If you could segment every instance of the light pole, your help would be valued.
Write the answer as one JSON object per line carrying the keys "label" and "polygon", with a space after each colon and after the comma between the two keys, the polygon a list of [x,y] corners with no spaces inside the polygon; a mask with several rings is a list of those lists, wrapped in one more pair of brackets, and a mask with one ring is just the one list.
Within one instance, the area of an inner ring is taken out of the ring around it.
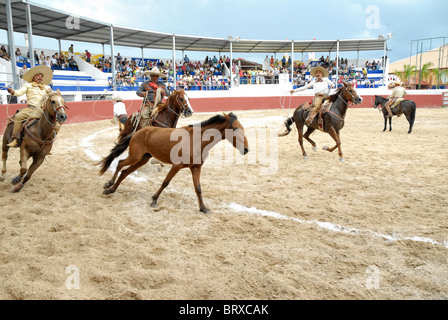
{"label": "light pole", "polygon": [[384,87],[385,83],[385,79],[387,67],[387,41],[392,38],[393,34],[394,33],[387,33],[387,35],[386,36],[382,35],[379,35],[378,38],[380,40],[384,40],[384,49],[383,64],[384,62],[383,69],[383,75],[382,84]]}
{"label": "light pole", "polygon": [[232,36],[228,36],[227,39],[230,43],[230,64],[229,69],[230,67],[230,90],[232,87],[232,81],[233,83],[232,75],[233,57],[232,52],[233,48],[232,46],[233,42],[239,42],[240,40],[240,36],[236,36],[234,39]]}

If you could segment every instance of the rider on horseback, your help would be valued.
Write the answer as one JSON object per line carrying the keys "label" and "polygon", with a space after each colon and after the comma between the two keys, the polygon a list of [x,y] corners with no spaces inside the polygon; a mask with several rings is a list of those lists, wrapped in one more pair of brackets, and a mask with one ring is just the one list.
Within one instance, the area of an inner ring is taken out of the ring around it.
{"label": "rider on horseback", "polygon": [[389,89],[393,88],[393,89],[392,93],[388,96],[389,101],[385,104],[385,107],[388,112],[388,116],[385,117],[388,118],[392,118],[393,114],[392,115],[391,107],[399,98],[403,98],[407,94],[404,88],[402,83],[399,81],[394,81],[396,82],[391,82],[388,87]]}
{"label": "rider on horseback", "polygon": [[310,125],[318,111],[319,111],[324,101],[328,96],[329,92],[328,85],[332,88],[335,87],[334,83],[327,78],[329,74],[328,70],[321,66],[317,66],[310,70],[310,75],[316,78],[304,86],[294,90],[291,90],[290,94],[300,91],[313,87],[315,95],[313,99],[312,107],[308,116],[305,122],[306,125]]}
{"label": "rider on horseback", "polygon": [[40,65],[32,68],[23,75],[23,79],[28,82],[23,85],[18,91],[8,87],[7,90],[12,96],[19,96],[26,94],[28,105],[15,115],[13,131],[12,133],[13,141],[7,145],[10,147],[17,147],[20,139],[20,133],[22,126],[22,122],[30,118],[39,118],[43,115],[41,110],[43,97],[53,91],[49,85],[53,77],[52,69],[46,66]]}
{"label": "rider on horseback", "polygon": [[144,98],[144,105],[143,109],[141,113],[142,121],[142,125],[145,126],[149,125],[150,118],[154,118],[154,117],[158,112],[157,105],[162,102],[164,96],[168,97],[170,95],[170,91],[167,89],[165,84],[159,80],[159,77],[167,77],[163,72],[162,74],[156,66],[152,69],[143,73],[150,75],[150,80],[146,81],[141,85],[136,93],[139,96]]}

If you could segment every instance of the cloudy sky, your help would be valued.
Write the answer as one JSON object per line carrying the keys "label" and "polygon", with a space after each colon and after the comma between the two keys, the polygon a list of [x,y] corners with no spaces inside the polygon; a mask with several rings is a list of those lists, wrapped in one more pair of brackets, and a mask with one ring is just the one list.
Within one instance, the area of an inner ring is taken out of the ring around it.
{"label": "cloudy sky", "polygon": [[[283,40],[322,40],[376,38],[381,34],[394,33],[389,43],[391,62],[409,57],[411,49],[411,40],[446,36],[448,41],[448,2],[444,0],[381,0],[377,1],[331,0],[312,1],[286,0],[269,1],[265,0],[172,0],[168,1],[152,0],[128,0],[124,1],[108,0],[31,0],[29,1],[77,15],[121,26],[185,35],[224,38],[228,36],[239,36],[244,39]],[[58,49],[57,41],[36,37],[34,47]],[[75,51],[81,51],[80,45],[93,52],[102,53],[101,47],[90,44],[75,43]],[[171,58],[171,53],[158,50],[145,51],[145,55],[156,55],[162,58]],[[125,55],[141,56],[140,49],[117,48]],[[382,58],[383,52],[372,52],[360,53],[360,58]],[[424,43],[424,51],[442,44],[442,39]],[[205,53],[185,52],[192,58],[205,58]],[[24,45],[23,35],[16,35],[16,45]],[[71,44],[63,41],[63,51]],[[356,58],[356,53],[352,53],[351,57]],[[6,43],[6,39],[1,39],[1,43]],[[412,51],[416,51],[416,42]],[[2,38],[7,34],[2,32]]]}

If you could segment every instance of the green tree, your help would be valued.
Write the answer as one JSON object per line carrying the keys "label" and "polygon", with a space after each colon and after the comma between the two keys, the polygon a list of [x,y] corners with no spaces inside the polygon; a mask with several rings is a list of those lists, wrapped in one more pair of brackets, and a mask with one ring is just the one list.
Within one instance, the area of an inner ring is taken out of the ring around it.
{"label": "green tree", "polygon": [[399,77],[402,82],[406,84],[410,84],[411,81],[410,80],[412,76],[416,74],[416,66],[413,66],[405,64],[403,66],[403,71],[395,71],[394,73]]}
{"label": "green tree", "polygon": [[424,79],[428,79],[428,78],[431,73],[431,68],[433,65],[433,63],[431,62],[427,62],[429,63],[426,63],[421,67],[419,75],[419,90],[421,87],[421,81]]}

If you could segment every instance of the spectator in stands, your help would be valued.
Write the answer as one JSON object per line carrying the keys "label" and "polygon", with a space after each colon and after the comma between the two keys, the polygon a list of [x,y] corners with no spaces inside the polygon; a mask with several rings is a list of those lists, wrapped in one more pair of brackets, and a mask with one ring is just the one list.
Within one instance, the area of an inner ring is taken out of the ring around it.
{"label": "spectator in stands", "polygon": [[311,70],[310,75],[316,78],[306,85],[295,90],[291,90],[291,94],[300,91],[313,87],[315,95],[308,117],[305,121],[306,125],[310,125],[314,118],[314,117],[320,109],[323,102],[328,97],[329,91],[328,86],[333,87],[336,85],[327,78],[326,78],[329,74],[327,70],[321,66],[316,66]]}
{"label": "spectator in stands", "polygon": [[74,54],[74,46],[72,43],[71,45],[68,49],[69,54]]}
{"label": "spectator in stands", "polygon": [[8,61],[12,60],[11,59],[9,54],[6,49],[4,45],[2,45],[0,49],[0,57]]}
{"label": "spectator in stands", "polygon": [[20,130],[22,126],[22,122],[29,118],[40,118],[42,114],[41,104],[43,96],[51,92],[53,90],[48,85],[51,81],[53,77],[53,73],[51,69],[45,66],[40,65],[32,68],[23,76],[23,79],[28,82],[23,85],[18,91],[11,88],[7,88],[8,93],[14,96],[20,96],[26,94],[28,106],[16,114],[12,133],[13,141],[7,145],[10,147],[18,147],[18,143]]}
{"label": "spectator in stands", "polygon": [[186,56],[188,55],[185,55],[184,60],[184,62],[188,64],[190,61],[188,57]]}
{"label": "spectator in stands", "polygon": [[16,62],[18,62],[27,63],[27,59],[24,57],[23,57],[21,52],[19,48],[17,48],[15,53],[16,55]]}
{"label": "spectator in stands", "polygon": [[73,55],[66,61],[68,62],[68,66],[74,71],[79,71],[79,68],[73,56]]}
{"label": "spectator in stands", "polygon": [[85,50],[86,62],[90,63],[91,61],[91,55],[89,51],[87,50]]}
{"label": "spectator in stands", "polygon": [[139,96],[144,98],[144,108],[142,112],[142,126],[147,126],[151,118],[155,117],[158,112],[157,104],[161,103],[164,96],[168,97],[170,94],[164,83],[159,80],[160,77],[167,77],[164,73],[160,72],[158,68],[155,67],[149,71],[144,72],[150,76],[150,80],[144,82],[139,88],[136,93]]}
{"label": "spectator in stands", "polygon": [[49,56],[46,56],[48,57],[44,60],[43,65],[44,65],[51,68],[52,64],[51,60]]}
{"label": "spectator in stands", "polygon": [[26,73],[28,71],[27,66],[27,64],[23,64],[22,70],[21,68],[19,72],[20,83],[21,81],[21,86],[23,86],[24,82],[23,77]]}
{"label": "spectator in stands", "polygon": [[43,63],[44,65],[44,63],[46,59],[46,55],[45,57],[44,51],[41,51],[41,54],[39,55],[39,59],[42,65]]}

